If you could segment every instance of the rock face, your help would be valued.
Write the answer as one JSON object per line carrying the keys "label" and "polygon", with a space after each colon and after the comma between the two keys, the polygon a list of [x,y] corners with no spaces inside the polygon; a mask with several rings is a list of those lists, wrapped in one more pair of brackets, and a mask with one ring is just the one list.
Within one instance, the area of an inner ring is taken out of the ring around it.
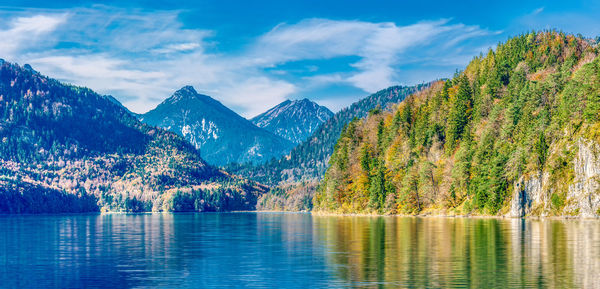
{"label": "rock face", "polygon": [[578,142],[578,153],[574,161],[574,183],[570,185],[567,195],[567,206],[564,211],[576,213],[582,217],[597,217],[600,210],[600,159],[598,155],[600,151],[600,147],[596,144],[592,142],[580,139]]}
{"label": "rock face", "polygon": [[[580,139],[576,142],[578,151],[572,165],[574,179],[572,184],[569,185],[566,194],[566,203],[564,208],[562,208],[562,215],[569,215],[590,218],[598,217],[600,210],[600,146],[590,141]],[[523,217],[529,215],[535,215],[546,216],[550,207],[550,196],[555,191],[549,180],[550,176],[548,172],[540,172],[537,176],[527,178],[522,177],[514,185],[514,190],[510,210],[507,216],[514,217]]]}
{"label": "rock face", "polygon": [[544,205],[544,184],[548,182],[549,175],[546,173],[542,174],[541,171],[537,176],[527,179],[521,177],[514,185],[514,189],[509,216],[514,217],[522,217],[531,213],[533,208]]}
{"label": "rock face", "polygon": [[259,115],[251,119],[254,124],[288,140],[297,144],[307,139],[319,126],[330,118],[333,114],[329,109],[314,102],[306,99],[300,100],[287,100]]}
{"label": "rock face", "polygon": [[214,165],[224,165],[230,163],[261,162],[283,155],[293,147],[293,143],[266,130],[258,127],[249,121],[223,105],[218,101],[208,96],[197,93],[193,87],[185,86],[179,90],[154,109],[138,117],[142,122],[169,130],[182,136],[196,147],[207,162]]}

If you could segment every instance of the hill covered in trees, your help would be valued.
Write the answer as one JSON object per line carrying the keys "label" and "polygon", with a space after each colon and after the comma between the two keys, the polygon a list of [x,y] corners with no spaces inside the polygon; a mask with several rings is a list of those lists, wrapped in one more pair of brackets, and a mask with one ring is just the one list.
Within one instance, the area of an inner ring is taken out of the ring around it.
{"label": "hill covered in trees", "polygon": [[428,89],[412,95],[389,111],[375,111],[366,118],[352,121],[344,128],[330,161],[330,166],[314,197],[314,210],[344,213],[453,214],[522,215],[567,215],[594,216],[600,214],[600,61],[597,41],[563,33],[548,31],[521,35],[510,39],[485,55],[474,58],[463,71],[450,80],[437,82]]}
{"label": "hill covered in trees", "polygon": [[23,213],[113,211],[208,211],[238,209],[254,209],[258,195],[264,192],[265,188],[237,177],[231,176],[205,163],[196,149],[182,138],[172,133],[141,123],[112,97],[99,95],[89,89],[64,84],[40,74],[27,65],[23,67],[0,60],[0,204],[0,213]]}

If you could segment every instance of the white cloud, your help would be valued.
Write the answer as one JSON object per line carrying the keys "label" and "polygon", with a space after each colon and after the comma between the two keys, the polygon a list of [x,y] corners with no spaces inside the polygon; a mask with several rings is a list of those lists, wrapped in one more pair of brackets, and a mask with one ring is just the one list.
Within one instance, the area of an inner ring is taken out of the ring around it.
{"label": "white cloud", "polygon": [[164,73],[157,71],[144,71],[137,69],[125,69],[121,67],[128,65],[127,61],[112,58],[101,55],[94,55],[90,57],[86,55],[74,57],[70,56],[52,56],[33,59],[32,63],[38,66],[52,66],[64,72],[62,78],[77,77],[71,80],[74,81],[79,78],[91,79],[95,78],[112,79],[114,78],[129,81],[148,80],[150,81],[169,76]]}
{"label": "white cloud", "polygon": [[16,54],[27,49],[45,43],[40,43],[42,36],[47,35],[66,21],[66,14],[59,14],[57,15],[38,15],[27,17],[16,17],[5,22],[6,27],[0,31],[0,54],[2,57],[11,58],[15,57]]}
{"label": "white cloud", "polygon": [[[144,11],[96,6],[93,7],[41,13],[37,15],[24,17],[19,14],[0,15],[9,20],[6,27],[0,27],[0,38],[14,40],[0,42],[0,56],[20,63],[30,63],[41,73],[75,84],[89,87],[101,93],[112,94],[134,112],[146,112],[183,85],[193,84],[198,91],[211,95],[247,117],[253,116],[307,88],[314,89],[332,84],[353,86],[369,93],[403,81],[402,65],[429,62],[434,63],[446,59],[458,59],[467,53],[457,48],[461,42],[491,34],[486,29],[460,24],[451,24],[450,20],[426,21],[404,26],[389,22],[342,21],[325,19],[309,19],[293,24],[282,23],[263,35],[259,35],[242,49],[229,53],[217,53],[218,43],[212,40],[216,31],[185,28],[179,17],[179,11]],[[309,65],[308,76],[294,76],[295,72],[278,66],[295,61],[314,60],[327,60],[349,56],[357,59],[338,71],[321,70],[319,66]],[[36,14],[31,11],[23,11],[23,15]],[[324,103],[334,103],[328,100],[321,98]]]}
{"label": "white cloud", "polygon": [[166,53],[164,54],[170,53],[186,51],[192,51],[202,46],[198,43],[180,43],[178,44],[170,44],[164,47],[165,48],[160,48],[153,50],[154,52],[159,53]]}
{"label": "white cloud", "polygon": [[[367,92],[374,92],[383,88],[388,87],[394,84],[393,78],[394,74],[394,70],[390,67],[385,65],[381,66],[373,65],[365,65],[362,71],[348,78],[348,81],[357,87],[362,89]],[[360,63],[357,65],[361,65]]]}
{"label": "white cloud", "polygon": [[251,77],[233,85],[227,86],[220,93],[224,95],[223,102],[228,104],[233,108],[241,108],[245,111],[244,115],[248,117],[253,117],[265,111],[265,110],[282,102],[289,96],[297,91],[294,85],[284,81],[273,80],[266,77]]}
{"label": "white cloud", "polygon": [[[469,26],[461,24],[449,24],[450,20],[444,19],[437,21],[424,21],[412,25],[400,26],[390,22],[376,23],[360,21],[337,21],[325,19],[308,19],[293,25],[281,24],[277,26],[258,40],[255,46],[252,60],[254,65],[262,65],[267,67],[286,62],[305,59],[323,59],[347,56],[357,56],[361,59],[351,65],[356,71],[342,78],[340,74],[312,78],[322,83],[326,80],[334,82],[346,82],[367,92],[374,92],[400,81],[397,77],[397,66],[411,58],[405,55],[409,50],[422,49],[436,52],[440,60],[453,55],[440,54],[440,47],[444,48],[443,52],[468,39],[485,36],[494,33],[476,26]],[[423,51],[419,51],[417,55],[423,56]],[[438,47],[432,49],[432,45]]]}

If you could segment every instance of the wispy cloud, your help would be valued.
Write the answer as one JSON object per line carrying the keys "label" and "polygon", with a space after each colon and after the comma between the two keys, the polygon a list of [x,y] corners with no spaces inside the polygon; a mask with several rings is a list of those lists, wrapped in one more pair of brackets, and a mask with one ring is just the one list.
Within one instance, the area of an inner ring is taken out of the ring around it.
{"label": "wispy cloud", "polygon": [[532,15],[537,15],[543,12],[544,11],[544,7],[540,7],[536,9],[532,12]]}
{"label": "wispy cloud", "polygon": [[38,47],[43,40],[47,41],[46,37],[60,25],[66,22],[66,14],[60,14],[56,15],[38,15],[27,17],[17,17],[9,21],[4,23],[5,25],[0,32],[0,54],[4,57],[11,58],[16,57],[19,52],[30,49],[34,47]]}
{"label": "wispy cloud", "polygon": [[[152,108],[178,88],[188,84],[196,86],[197,90],[211,95],[246,116],[253,116],[293,95],[311,88],[342,84],[358,88],[367,93],[400,83],[413,83],[415,77],[402,67],[409,65],[441,65],[443,59],[458,59],[471,51],[464,51],[461,46],[465,41],[488,36],[494,33],[480,27],[454,23],[450,20],[424,21],[404,26],[389,22],[346,21],[323,19],[307,19],[293,24],[281,23],[266,33],[250,39],[245,47],[229,53],[219,52],[219,44],[213,39],[218,31],[185,28],[180,18],[180,11],[149,11],[96,6],[91,8],[45,11],[3,12],[1,16],[8,21],[0,29],[0,38],[14,40],[0,42],[0,56],[12,61],[31,64],[42,73],[76,84],[90,87],[102,93],[113,94],[133,111],[143,112]],[[309,75],[294,76],[292,70],[285,72],[280,66],[299,61],[336,59],[347,56],[356,57],[341,69],[334,71],[321,70],[317,65],[307,65]],[[335,103],[330,99],[322,98],[323,103]],[[335,110],[341,105],[332,105]]]}
{"label": "wispy cloud", "polygon": [[166,54],[187,51],[193,51],[201,47],[200,43],[195,42],[197,43],[188,43],[170,44],[162,48],[154,49],[153,52]]}
{"label": "wispy cloud", "polygon": [[[479,27],[460,24],[451,24],[449,19],[434,21],[425,21],[406,26],[399,26],[391,22],[377,23],[358,21],[337,21],[325,19],[309,19],[293,25],[281,24],[260,38],[255,45],[252,61],[257,65],[272,65],[304,59],[322,59],[346,56],[358,56],[360,60],[349,65],[354,68],[352,72],[329,75],[317,75],[311,79],[320,83],[333,82],[346,82],[367,92],[372,92],[402,81],[398,77],[398,66],[412,61],[408,53],[425,58],[426,54],[437,53],[438,61],[455,55],[446,53],[463,41],[496,33]],[[421,50],[417,54],[416,49]]]}

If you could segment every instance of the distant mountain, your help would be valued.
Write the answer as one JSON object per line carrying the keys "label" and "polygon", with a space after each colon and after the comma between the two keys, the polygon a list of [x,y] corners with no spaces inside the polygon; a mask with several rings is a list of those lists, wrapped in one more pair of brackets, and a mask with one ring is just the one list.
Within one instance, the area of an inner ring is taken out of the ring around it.
{"label": "distant mountain", "polygon": [[305,98],[301,100],[287,100],[259,115],[251,119],[254,124],[288,140],[296,144],[298,144],[307,139],[319,126],[330,118],[334,114],[329,109]]}
{"label": "distant mountain", "polygon": [[231,165],[227,169],[262,183],[272,185],[319,179],[323,176],[328,166],[328,161],[333,151],[335,145],[344,127],[355,118],[362,118],[368,115],[371,110],[378,108],[385,109],[390,105],[400,102],[407,96],[429,86],[431,84],[423,84],[409,87],[395,86],[382,90],[367,97],[338,112],[316,129],[312,136],[297,146],[286,156],[261,166],[246,165]]}
{"label": "distant mountain", "polygon": [[184,137],[199,150],[202,156],[208,162],[215,165],[223,165],[234,162],[239,163],[251,162],[258,163],[266,161],[274,157],[279,157],[288,152],[293,147],[293,143],[255,125],[223,105],[218,101],[208,96],[197,93],[192,86],[185,86],[179,90],[151,111],[139,116],[140,120],[145,123],[167,129]]}
{"label": "distant mountain", "polygon": [[41,213],[107,211],[192,211],[242,209],[253,209],[258,196],[265,188],[232,176],[205,163],[196,149],[182,138],[170,132],[143,124],[111,97],[100,95],[87,88],[66,85],[40,74],[29,67],[23,67],[0,60],[0,170],[0,213]]}

